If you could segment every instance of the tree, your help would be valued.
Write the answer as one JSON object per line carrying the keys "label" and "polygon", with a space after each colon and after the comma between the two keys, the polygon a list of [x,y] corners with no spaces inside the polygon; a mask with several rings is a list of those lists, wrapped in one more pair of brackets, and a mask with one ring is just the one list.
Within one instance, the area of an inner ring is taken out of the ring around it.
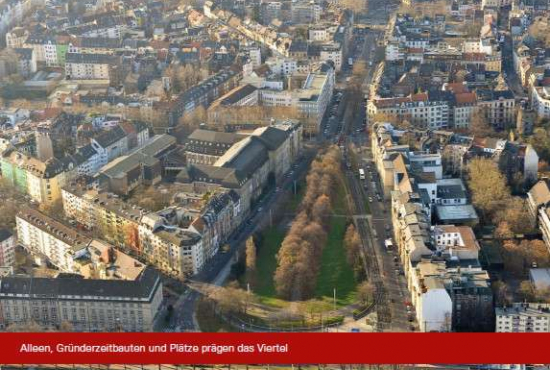
{"label": "tree", "polygon": [[202,123],[206,123],[207,119],[206,109],[201,104],[191,112],[185,114],[179,119],[178,126],[183,127],[186,131],[186,132],[190,133],[196,129],[198,129]]}
{"label": "tree", "polygon": [[374,286],[371,282],[365,281],[360,284],[359,285],[357,289],[357,298],[360,303],[364,305],[365,305],[370,302],[372,302],[375,290]]}
{"label": "tree", "polygon": [[512,240],[505,240],[502,245],[502,252],[504,263],[506,270],[514,275],[519,276],[525,275],[527,269],[534,265],[534,264],[539,267],[546,267],[550,266],[550,256],[543,241],[539,240],[523,240],[519,243]]}
{"label": "tree", "polygon": [[497,227],[495,230],[495,237],[499,239],[510,239],[514,237],[514,233],[512,230],[509,222],[504,220],[504,221],[499,222]]}
{"label": "tree", "polygon": [[349,265],[353,267],[357,262],[360,257],[360,253],[361,241],[359,236],[353,223],[348,226],[348,227],[344,236],[344,246],[346,250],[347,260]]}
{"label": "tree", "polygon": [[311,215],[312,219],[320,223],[322,223],[324,219],[330,215],[331,208],[329,196],[325,194],[321,194],[316,200],[312,207],[311,211]]}
{"label": "tree", "polygon": [[277,292],[283,298],[295,301],[307,299],[313,295],[315,289],[316,279],[320,266],[322,250],[326,242],[328,225],[328,216],[336,183],[340,175],[340,155],[338,147],[331,147],[325,152],[321,154],[312,162],[310,170],[306,178],[306,191],[300,206],[300,211],[296,216],[288,233],[283,241],[277,256],[278,265],[274,277],[274,281]]}
{"label": "tree", "polygon": [[469,128],[470,134],[476,137],[483,138],[491,136],[495,136],[496,134],[487,118],[485,110],[481,108],[476,109],[472,115]]}
{"label": "tree", "polygon": [[64,332],[70,332],[74,331],[74,329],[73,325],[69,322],[65,320],[64,320],[60,323],[59,330],[59,331]]}
{"label": "tree", "polygon": [[[533,231],[533,226],[530,220],[530,215],[524,200],[519,197],[510,197],[505,201],[503,210],[495,214],[493,218],[493,223],[503,227],[508,227],[510,232],[520,234],[528,233]],[[513,237],[511,236],[507,233],[508,237]],[[512,220],[514,222],[508,222]]]}
{"label": "tree", "polygon": [[510,192],[506,184],[506,180],[503,174],[499,170],[497,165],[493,160],[484,158],[475,158],[467,165],[468,177],[468,186],[472,194],[472,200],[474,205],[482,212],[484,216],[490,218],[497,209],[501,208],[503,203],[508,200],[510,196]]}
{"label": "tree", "polygon": [[499,306],[505,306],[509,304],[511,300],[509,294],[509,290],[508,285],[504,282],[500,280],[491,284],[491,286],[495,300],[496,305]]}
{"label": "tree", "polygon": [[184,65],[172,65],[168,67],[165,71],[165,76],[170,77],[172,91],[175,93],[179,93],[185,91],[189,89],[201,81],[202,78],[201,73],[199,68],[191,64]]}
{"label": "tree", "polygon": [[533,135],[530,136],[528,141],[533,147],[542,160],[549,162],[550,160],[550,135],[548,129],[545,127],[536,127],[533,132]]}
{"label": "tree", "polygon": [[529,281],[522,281],[520,285],[518,290],[518,294],[521,300],[524,301],[529,302],[533,302],[535,299],[536,294],[535,291],[533,284]]}
{"label": "tree", "polygon": [[257,255],[256,247],[253,236],[251,236],[247,239],[246,244],[246,269],[249,271],[253,271],[256,269],[256,265]]}
{"label": "tree", "polygon": [[34,321],[27,321],[29,322],[22,323],[18,323],[10,324],[6,329],[7,332],[41,332],[45,331],[45,328],[38,324]]}
{"label": "tree", "polygon": [[235,285],[229,285],[225,287],[215,287],[213,291],[210,292],[209,297],[217,303],[222,312],[229,313],[242,313],[246,314],[248,306],[249,304],[255,301],[255,297],[247,292],[239,288]]}

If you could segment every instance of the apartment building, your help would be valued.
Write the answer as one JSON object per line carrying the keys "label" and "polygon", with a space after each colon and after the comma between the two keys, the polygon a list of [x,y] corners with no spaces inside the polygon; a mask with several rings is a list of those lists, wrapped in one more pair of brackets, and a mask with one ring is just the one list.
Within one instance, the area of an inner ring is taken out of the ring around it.
{"label": "apartment building", "polygon": [[452,325],[453,304],[450,296],[445,287],[444,281],[438,277],[445,273],[445,263],[432,263],[427,261],[423,261],[417,264],[411,275],[412,284],[410,285],[412,302],[415,308],[419,325],[422,332],[442,332],[451,331]]}
{"label": "apartment building", "polygon": [[139,229],[139,237],[143,247],[144,252],[150,262],[162,271],[171,276],[178,279],[183,279],[199,272],[205,262],[203,251],[203,243],[199,234],[192,231],[165,224],[164,218],[156,214],[148,214],[143,217]]}
{"label": "apartment building", "polygon": [[[143,145],[149,137],[148,127],[140,123],[132,124],[125,122],[111,130],[103,132],[93,139],[91,143],[62,158],[50,158],[51,155],[41,159],[37,158],[41,151],[37,149],[37,156],[32,156],[27,153],[13,149],[4,151],[0,160],[2,178],[23,193],[27,194],[35,201],[42,204],[51,204],[61,198],[61,188],[77,177],[83,175],[93,176],[99,169],[113,159],[125,154],[131,149]],[[45,142],[49,140],[47,135],[40,135],[36,135]]]}
{"label": "apartment building", "polygon": [[99,154],[98,165],[99,167],[95,169],[91,175],[95,174],[99,168],[105,165],[114,159],[127,154],[130,150],[143,147],[150,140],[149,130],[146,124],[139,122],[123,122],[110,129],[102,132],[91,140],[91,147]]}
{"label": "apartment building", "polygon": [[336,43],[313,43],[308,46],[307,53],[307,57],[308,61],[324,62],[329,61],[333,62],[335,71],[338,72],[341,70],[343,59],[342,48],[340,44]]}
{"label": "apartment building", "polygon": [[176,278],[181,279],[195,274],[202,270],[206,262],[212,258],[242,222],[241,199],[235,191],[221,189],[212,193],[207,201],[196,201],[201,195],[189,193],[178,195],[181,206],[171,207],[156,213],[150,213],[144,216],[139,228],[139,234],[140,242],[149,262],[153,264],[166,273]]}
{"label": "apartment building", "polygon": [[280,75],[291,76],[297,73],[299,68],[299,62],[295,59],[291,58],[271,57],[266,60],[266,64],[270,69],[274,73]]}
{"label": "apartment building", "polygon": [[21,192],[29,195],[33,200],[42,204],[51,204],[60,198],[61,193],[60,189],[76,174],[75,168],[80,164],[71,158],[64,158],[63,160],[53,159],[45,162],[18,151],[14,150],[9,150],[4,152],[0,162],[2,170],[2,178]]}
{"label": "apartment building", "polygon": [[[391,124],[375,122],[371,139],[374,159],[384,190],[391,200],[391,217],[397,249],[397,255],[402,264],[421,331],[468,331],[480,328],[490,331],[492,327],[492,294],[487,273],[481,269],[478,259],[480,247],[471,228],[463,225],[432,225],[432,211],[438,207],[444,207],[453,210],[457,207],[465,207],[467,200],[464,183],[459,179],[443,179],[441,153],[417,152],[411,151],[408,145],[397,145],[397,139],[405,133],[400,130],[394,130]],[[431,133],[426,137],[435,139]]]}
{"label": "apartment building", "polygon": [[6,48],[12,48],[10,49],[18,48],[22,48],[25,42],[29,35],[29,31],[22,27],[14,27],[13,29],[6,33],[5,39],[6,43]]}
{"label": "apartment building", "polygon": [[19,244],[30,252],[44,258],[64,272],[77,273],[79,270],[77,259],[87,255],[87,247],[90,243],[92,239],[85,236],[38,211],[29,207],[25,207],[16,215],[16,220],[18,239]]}
{"label": "apartment building", "polygon": [[465,92],[463,93],[458,93],[454,94],[454,103],[452,107],[452,123],[453,127],[458,128],[468,128],[471,122],[472,117],[477,109],[476,97],[475,93],[471,92]]}
{"label": "apartment building", "polygon": [[257,106],[259,103],[259,90],[254,86],[250,84],[244,84],[233,89],[212,103],[208,109],[207,113],[210,121],[215,122],[225,123],[230,119],[224,113],[227,107],[236,107]]}
{"label": "apartment building", "polygon": [[515,333],[538,332],[550,332],[550,304],[546,303],[527,303],[513,303],[511,307],[499,307],[495,309],[496,323],[496,332],[510,332]]}
{"label": "apartment building", "polygon": [[116,63],[116,57],[108,54],[69,53],[67,52],[65,62],[65,71],[66,79],[71,80],[111,80],[114,76],[112,70]]}
{"label": "apartment building", "polygon": [[545,118],[550,118],[550,86],[539,86],[531,85],[531,102],[533,109],[536,113],[538,117]]}
{"label": "apartment building", "polygon": [[[532,224],[536,226],[539,216],[539,211],[547,206],[550,202],[550,185],[547,179],[542,179],[535,184],[527,193],[527,204]],[[550,223],[549,227],[548,231],[550,232]]]}
{"label": "apartment building", "polygon": [[435,226],[432,226],[432,231],[435,248],[438,254],[442,255],[448,255],[447,259],[464,260],[477,260],[479,257],[479,253],[480,247],[471,228],[467,226],[443,225],[439,225]]}
{"label": "apartment building", "polygon": [[501,91],[485,90],[476,90],[478,108],[483,112],[491,125],[495,128],[501,130],[506,129],[515,123],[514,120],[515,100],[514,95],[510,90]]}
{"label": "apartment building", "polygon": [[292,22],[298,24],[314,24],[319,22],[322,11],[321,6],[313,2],[305,1],[296,1],[291,3]]}
{"label": "apartment building", "polygon": [[493,300],[488,273],[480,268],[468,266],[456,267],[449,266],[448,262],[441,260],[422,260],[416,264],[410,273],[409,284],[412,302],[416,309],[417,318],[421,331],[476,331],[493,331]]}
{"label": "apartment building", "polygon": [[18,0],[14,1],[5,1],[1,4],[0,9],[0,32],[3,40],[6,33],[12,25],[22,22],[24,18],[32,9],[32,0]]}
{"label": "apartment building", "polygon": [[13,266],[15,262],[15,253],[16,239],[14,235],[8,230],[4,229],[0,229],[0,266],[5,267]]}
{"label": "apartment building", "polygon": [[169,114],[169,125],[173,127],[177,124],[179,119],[186,114],[192,113],[197,107],[202,106],[206,108],[214,101],[228,92],[237,86],[239,81],[242,77],[241,74],[229,69],[227,70],[222,70],[197,84],[186,91],[180,94],[170,107]]}
{"label": "apartment building", "polygon": [[442,100],[430,100],[427,93],[421,93],[402,98],[382,98],[370,100],[367,105],[367,115],[372,118],[379,114],[391,116],[403,120],[408,120],[415,128],[421,128],[438,129],[448,127],[450,123],[449,116],[449,102]]}
{"label": "apartment building", "polygon": [[62,199],[64,212],[66,216],[74,220],[102,238],[122,249],[131,251],[139,256],[143,253],[139,242],[138,233],[139,224],[144,211],[134,206],[129,205],[120,199],[116,195],[92,188],[88,188],[71,184],[62,189]]}
{"label": "apartment building", "polygon": [[179,205],[156,212],[150,212],[134,206],[129,206],[115,195],[74,186],[63,190],[63,202],[66,215],[114,244],[120,248],[130,250],[142,260],[153,265],[164,273],[178,279],[183,279],[199,272],[241,222],[243,215],[240,198],[236,192],[222,189],[210,189],[208,199],[202,193],[195,196],[192,189],[177,195]]}
{"label": "apartment building", "polygon": [[155,322],[159,317],[163,298],[161,277],[151,268],[146,268],[136,280],[97,280],[74,277],[53,278],[9,277],[0,277],[0,328],[5,329],[11,325],[24,325],[32,320],[44,328],[59,328],[63,322],[71,324],[75,331],[101,331],[110,332],[119,331],[142,332],[153,331]]}

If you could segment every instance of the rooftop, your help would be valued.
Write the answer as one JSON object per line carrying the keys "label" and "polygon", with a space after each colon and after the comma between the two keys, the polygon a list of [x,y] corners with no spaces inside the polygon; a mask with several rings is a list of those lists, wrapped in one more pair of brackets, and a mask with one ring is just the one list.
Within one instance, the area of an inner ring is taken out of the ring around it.
{"label": "rooftop", "polygon": [[57,299],[62,298],[71,299],[75,299],[79,297],[85,297],[90,300],[138,300],[147,302],[152,300],[155,292],[162,286],[157,272],[148,266],[135,281],[125,280],[107,280],[85,279],[77,277],[50,278],[12,277],[2,277],[0,280],[0,297],[16,297],[16,295],[30,295],[36,298],[45,299]]}
{"label": "rooftop", "polygon": [[23,220],[47,233],[56,239],[57,239],[72,247],[75,252],[86,248],[92,239],[79,233],[75,230],[61,223],[30,207],[25,207],[17,214],[17,218]]}

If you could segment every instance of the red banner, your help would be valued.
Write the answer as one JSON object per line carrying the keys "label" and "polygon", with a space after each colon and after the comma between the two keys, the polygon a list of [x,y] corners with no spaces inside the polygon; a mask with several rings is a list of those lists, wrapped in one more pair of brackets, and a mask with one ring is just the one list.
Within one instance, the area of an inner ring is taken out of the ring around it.
{"label": "red banner", "polygon": [[453,364],[488,364],[550,363],[550,352],[548,348],[550,334],[525,334],[413,333],[235,333],[17,333],[0,333],[0,364],[226,364],[397,364],[426,363]]}

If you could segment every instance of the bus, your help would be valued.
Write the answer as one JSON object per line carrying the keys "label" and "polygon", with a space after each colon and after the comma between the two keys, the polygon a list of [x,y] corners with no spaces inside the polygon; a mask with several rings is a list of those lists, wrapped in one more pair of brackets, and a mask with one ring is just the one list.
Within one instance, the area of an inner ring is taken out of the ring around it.
{"label": "bus", "polygon": [[360,180],[365,180],[365,173],[364,169],[360,168],[359,171],[359,176]]}

